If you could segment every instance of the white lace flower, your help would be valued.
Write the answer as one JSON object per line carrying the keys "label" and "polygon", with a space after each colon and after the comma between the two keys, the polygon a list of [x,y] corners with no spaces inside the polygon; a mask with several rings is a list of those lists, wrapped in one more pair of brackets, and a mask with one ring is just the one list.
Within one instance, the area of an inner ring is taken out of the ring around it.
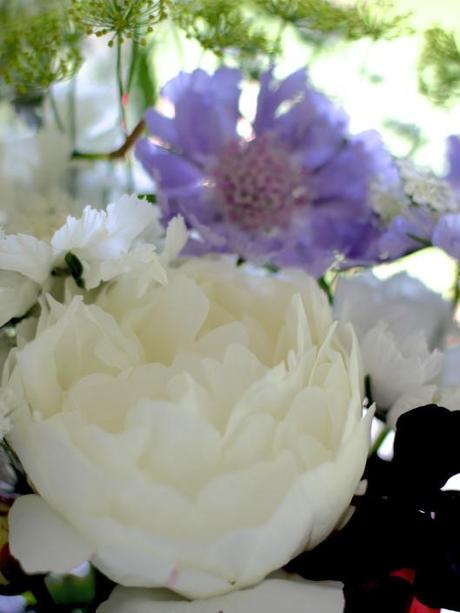
{"label": "white lace flower", "polygon": [[439,178],[430,171],[417,169],[409,160],[400,160],[398,164],[405,191],[417,205],[428,206],[437,212],[457,211],[460,204],[448,182]]}
{"label": "white lace flower", "polygon": [[397,216],[408,206],[410,202],[400,182],[390,187],[386,182],[377,182],[371,185],[370,192],[370,197],[372,208],[384,222],[388,222]]}

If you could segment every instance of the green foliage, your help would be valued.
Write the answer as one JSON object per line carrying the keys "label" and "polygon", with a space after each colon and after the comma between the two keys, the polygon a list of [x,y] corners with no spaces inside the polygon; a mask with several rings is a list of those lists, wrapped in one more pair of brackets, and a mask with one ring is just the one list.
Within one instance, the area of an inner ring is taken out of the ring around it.
{"label": "green foliage", "polygon": [[255,0],[260,7],[272,15],[278,17],[300,29],[309,37],[318,38],[334,35],[338,35],[348,40],[352,41],[367,37],[375,40],[380,39],[392,39],[411,31],[407,26],[408,14],[398,15],[392,14],[393,4],[385,0],[359,1],[353,4],[346,5],[330,0]]}
{"label": "green foliage", "polygon": [[76,72],[81,62],[80,47],[80,34],[69,21],[66,0],[44,0],[38,4],[26,3],[16,0],[0,0],[0,19],[2,26],[0,32],[0,74],[3,81],[17,96],[34,97],[48,89],[51,84],[70,77]]}
{"label": "green foliage", "polygon": [[154,105],[157,98],[157,88],[153,64],[150,60],[153,51],[154,41],[151,41],[147,47],[139,46],[135,41],[133,44],[132,55],[127,84],[127,92],[129,96],[129,101],[130,107],[135,117],[142,117],[146,109]]}
{"label": "green foliage", "polygon": [[248,12],[243,4],[232,0],[183,0],[180,2],[176,2],[172,10],[172,18],[185,32],[188,38],[197,40],[204,49],[212,51],[218,56],[222,56],[229,51],[237,52],[242,58],[254,56],[260,53],[273,54],[274,46],[263,29],[255,23],[254,15]]}
{"label": "green foliage", "polygon": [[145,43],[144,35],[153,31],[153,26],[166,18],[172,0],[71,0],[71,17],[82,27],[88,35],[93,34],[97,36],[113,35],[108,45],[112,47],[115,37],[122,41],[127,38],[136,38],[140,42]]}
{"label": "green foliage", "polygon": [[425,42],[418,65],[419,87],[420,91],[436,104],[443,105],[450,105],[460,94],[460,49],[454,34],[435,26],[425,32]]}

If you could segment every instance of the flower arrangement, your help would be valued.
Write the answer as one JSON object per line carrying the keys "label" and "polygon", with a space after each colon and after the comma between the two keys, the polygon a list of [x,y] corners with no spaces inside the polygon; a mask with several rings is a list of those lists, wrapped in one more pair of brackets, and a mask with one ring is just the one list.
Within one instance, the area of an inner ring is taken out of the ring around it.
{"label": "flower arrangement", "polygon": [[[391,122],[411,144],[408,155],[398,154],[382,129],[356,129],[356,116],[320,85],[314,62],[334,46],[340,51],[367,41],[385,45],[417,35],[427,40],[417,67],[419,92],[434,103],[453,104],[458,91],[459,55],[454,34],[432,25],[419,32],[410,14],[398,13],[389,3],[249,1],[139,0],[0,1],[0,127],[11,119],[13,136],[0,141],[0,613],[208,613],[436,613],[460,610],[457,521],[460,498],[454,482],[460,471],[460,336],[458,327],[460,240],[460,136],[448,136],[444,171],[423,165],[421,127]],[[411,258],[437,255],[453,277],[444,292],[409,274]],[[309,67],[287,66],[285,49],[295,38],[310,55]],[[167,64],[168,35],[174,39],[182,65],[165,78],[157,63]],[[199,47],[204,55],[195,65],[186,55]]]}

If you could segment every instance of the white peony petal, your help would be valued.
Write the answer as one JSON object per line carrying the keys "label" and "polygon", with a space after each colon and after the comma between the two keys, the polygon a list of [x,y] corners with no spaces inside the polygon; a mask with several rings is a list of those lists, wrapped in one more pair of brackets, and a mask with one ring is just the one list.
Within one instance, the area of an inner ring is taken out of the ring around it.
{"label": "white peony petal", "polygon": [[16,272],[0,271],[0,326],[2,326],[14,317],[22,317],[31,308],[36,301],[38,296],[39,286],[35,282]]}
{"label": "white peony petal", "polygon": [[36,573],[47,572],[66,573],[91,558],[92,548],[76,531],[40,497],[35,495],[26,495],[17,499],[10,510],[9,517],[9,542],[12,555],[19,560],[26,573]]}
{"label": "white peony petal", "polygon": [[302,580],[268,579],[253,588],[234,592],[206,600],[188,601],[179,600],[175,595],[164,590],[148,590],[117,587],[108,600],[98,608],[97,613],[248,613],[303,613],[342,613],[344,605],[342,590],[338,584],[315,583]]}

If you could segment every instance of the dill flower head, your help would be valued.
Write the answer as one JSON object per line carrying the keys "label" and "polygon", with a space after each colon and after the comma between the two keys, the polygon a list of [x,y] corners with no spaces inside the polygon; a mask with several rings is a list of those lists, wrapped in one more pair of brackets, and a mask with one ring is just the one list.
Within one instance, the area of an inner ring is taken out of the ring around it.
{"label": "dill flower head", "polygon": [[71,15],[74,20],[83,27],[87,34],[94,34],[98,36],[113,34],[108,46],[112,46],[115,37],[122,41],[127,38],[140,38],[153,30],[153,26],[167,17],[167,10],[172,0],[71,0]]}
{"label": "dill flower head", "polygon": [[0,15],[2,26],[0,37],[0,73],[5,83],[18,96],[35,96],[40,92],[46,91],[53,83],[71,77],[77,70],[81,64],[80,41],[80,33],[71,22],[68,15],[66,3],[55,0],[46,0],[38,6],[18,1],[0,0]]}

